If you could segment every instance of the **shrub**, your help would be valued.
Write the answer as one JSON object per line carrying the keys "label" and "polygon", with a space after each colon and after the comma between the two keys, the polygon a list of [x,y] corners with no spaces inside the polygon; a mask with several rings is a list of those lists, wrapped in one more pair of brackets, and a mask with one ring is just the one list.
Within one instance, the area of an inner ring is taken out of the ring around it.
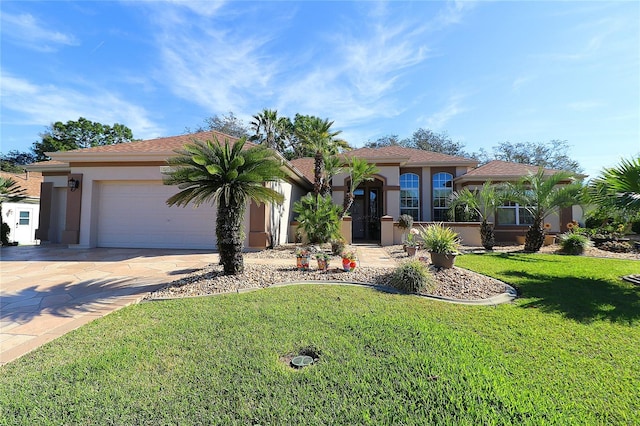
{"label": "shrub", "polygon": [[640,221],[634,221],[636,222],[632,222],[631,229],[634,233],[639,234],[640,234]]}
{"label": "shrub", "polygon": [[585,249],[593,245],[589,238],[582,234],[578,233],[569,232],[559,235],[559,243],[561,248],[561,252],[568,254],[575,255],[584,253]]}
{"label": "shrub", "polygon": [[310,244],[321,244],[329,242],[331,239],[340,237],[340,216],[342,208],[332,203],[331,196],[318,196],[316,200],[315,194],[309,193],[298,201],[294,203],[293,211],[299,215],[295,218],[299,222],[299,227],[306,236]]}
{"label": "shrub", "polygon": [[628,242],[620,241],[606,241],[599,245],[598,247],[603,250],[618,253],[627,253],[632,251],[632,246]]}
{"label": "shrub", "polygon": [[404,214],[399,217],[398,224],[399,228],[403,229],[404,230],[408,230],[412,228],[414,220],[413,222],[413,216],[406,214]]}
{"label": "shrub", "polygon": [[331,246],[332,254],[338,256],[342,255],[345,249],[346,244],[344,240],[345,239],[339,238],[341,239],[332,239],[331,242]]}
{"label": "shrub", "polygon": [[435,287],[435,279],[425,264],[425,263],[418,260],[414,260],[405,263],[394,270],[389,283],[394,287],[405,292],[412,293],[416,293],[423,290],[432,291]]}

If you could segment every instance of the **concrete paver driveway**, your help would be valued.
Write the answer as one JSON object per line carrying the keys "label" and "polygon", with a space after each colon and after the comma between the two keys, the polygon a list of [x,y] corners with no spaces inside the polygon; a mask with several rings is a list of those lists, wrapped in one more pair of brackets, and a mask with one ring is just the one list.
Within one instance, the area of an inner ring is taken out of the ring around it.
{"label": "concrete paver driveway", "polygon": [[71,330],[129,304],[137,302],[147,293],[218,260],[218,254],[202,251],[154,249],[70,249],[65,246],[42,246],[3,247],[0,251],[0,366]]}

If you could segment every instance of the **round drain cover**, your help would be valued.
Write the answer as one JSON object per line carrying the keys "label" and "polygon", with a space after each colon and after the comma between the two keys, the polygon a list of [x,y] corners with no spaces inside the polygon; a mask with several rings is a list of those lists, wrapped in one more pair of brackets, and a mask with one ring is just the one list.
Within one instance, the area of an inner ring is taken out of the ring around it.
{"label": "round drain cover", "polygon": [[296,367],[299,368],[307,366],[313,363],[313,358],[309,356],[296,356],[291,360],[291,364]]}

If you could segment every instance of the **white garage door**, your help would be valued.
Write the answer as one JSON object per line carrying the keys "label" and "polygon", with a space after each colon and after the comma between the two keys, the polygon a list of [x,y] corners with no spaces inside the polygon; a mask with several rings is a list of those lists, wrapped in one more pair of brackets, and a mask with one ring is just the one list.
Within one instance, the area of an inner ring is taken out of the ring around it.
{"label": "white garage door", "polygon": [[186,207],[169,207],[165,201],[177,191],[177,187],[168,186],[153,182],[139,183],[103,182],[98,185],[98,197],[99,201],[97,231],[97,246],[102,247],[143,248],[180,248],[211,249],[216,247],[215,226],[215,207],[204,204],[195,209],[191,204]]}

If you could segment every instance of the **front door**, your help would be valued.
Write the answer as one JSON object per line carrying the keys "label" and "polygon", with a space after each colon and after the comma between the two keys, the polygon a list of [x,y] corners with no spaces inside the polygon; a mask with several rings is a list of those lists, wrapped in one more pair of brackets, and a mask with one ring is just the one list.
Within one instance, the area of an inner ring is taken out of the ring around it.
{"label": "front door", "polygon": [[354,191],[354,202],[351,209],[352,221],[352,237],[354,241],[380,241],[380,218],[382,214],[382,189],[379,184],[375,185],[380,181],[375,181],[370,185],[362,186]]}

